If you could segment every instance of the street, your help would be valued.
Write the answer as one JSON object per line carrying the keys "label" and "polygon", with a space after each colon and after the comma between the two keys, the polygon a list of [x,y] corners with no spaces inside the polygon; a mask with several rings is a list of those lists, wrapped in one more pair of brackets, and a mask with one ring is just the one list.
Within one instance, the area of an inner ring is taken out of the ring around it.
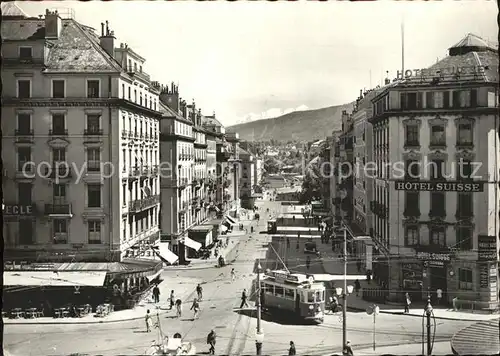
{"label": "street", "polygon": [[[256,313],[252,302],[245,312],[238,313],[241,292],[245,288],[250,291],[255,276],[254,269],[259,258],[263,268],[282,268],[281,263],[272,249],[266,247],[271,238],[266,234],[258,232],[267,229],[265,209],[270,209],[270,213],[281,212],[280,203],[258,200],[262,217],[256,233],[241,238],[234,264],[221,268],[177,272],[166,270],[162,274],[166,276],[180,274],[186,277],[199,278],[205,281],[199,319],[192,321],[191,300],[184,301],[183,315],[180,320],[174,317],[174,311],[160,316],[163,331],[167,336],[179,331],[185,340],[194,343],[198,353],[207,352],[206,337],[212,328],[217,334],[216,353],[238,355],[255,353]],[[54,355],[85,354],[94,355],[143,354],[157,337],[157,332],[146,333],[144,319],[130,321],[85,325],[5,325],[4,348],[13,355]],[[282,325],[264,313],[262,324],[265,336],[262,353],[281,355],[287,353],[289,342],[294,340],[298,354],[328,354],[340,352],[342,343],[342,320],[340,314],[327,315],[323,324],[314,326]],[[422,318],[388,314],[381,314],[377,317],[376,332],[376,342],[379,347],[394,345],[412,344],[421,342]],[[348,338],[355,349],[365,349],[372,346],[373,319],[364,312],[347,312]],[[291,270],[306,272],[303,245],[305,240],[301,238],[300,248],[296,250],[296,240],[292,237],[288,248],[285,241],[273,241],[272,245]],[[435,342],[449,341],[454,333],[472,322],[438,320]],[[311,256],[310,273],[324,273],[320,261]],[[230,268],[235,268],[237,279],[231,283]]]}

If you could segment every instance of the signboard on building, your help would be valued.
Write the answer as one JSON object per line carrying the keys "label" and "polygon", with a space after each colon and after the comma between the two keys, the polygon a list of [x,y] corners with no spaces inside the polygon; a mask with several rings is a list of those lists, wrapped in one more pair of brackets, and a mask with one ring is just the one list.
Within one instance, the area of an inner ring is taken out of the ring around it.
{"label": "signboard on building", "polygon": [[441,77],[459,75],[471,75],[477,74],[484,73],[485,66],[455,66],[438,68],[414,69],[408,69],[403,72],[399,70],[397,72],[397,79],[407,79],[412,77],[421,78],[426,78]]}
{"label": "signboard on building", "polygon": [[420,181],[418,182],[397,180],[399,181],[395,181],[395,190],[412,191],[425,191],[448,192],[483,192],[484,188],[484,182],[434,182],[426,181],[424,182]]}
{"label": "signboard on building", "polygon": [[487,288],[489,284],[489,279],[488,266],[486,265],[481,265],[480,268],[480,288]]}
{"label": "signboard on building", "polygon": [[6,204],[5,206],[4,204],[3,215],[6,216],[32,216],[35,210],[33,205],[19,205],[21,204],[10,205]]}
{"label": "signboard on building", "polygon": [[478,235],[478,261],[497,261],[497,237],[495,236],[482,235]]}
{"label": "signboard on building", "polygon": [[437,261],[446,262],[450,261],[450,255],[446,253],[439,253],[421,252],[417,252],[417,259],[427,261],[431,261],[435,262]]}

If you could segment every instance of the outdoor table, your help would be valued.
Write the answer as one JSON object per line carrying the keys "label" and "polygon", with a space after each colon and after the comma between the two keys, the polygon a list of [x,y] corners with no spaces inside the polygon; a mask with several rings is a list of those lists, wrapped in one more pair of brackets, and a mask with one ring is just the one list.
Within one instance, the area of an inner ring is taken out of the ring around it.
{"label": "outdoor table", "polygon": [[11,312],[11,317],[16,318],[16,319],[21,317],[24,316],[24,313],[22,309],[20,308],[13,308]]}
{"label": "outdoor table", "polygon": [[57,318],[62,317],[62,308],[55,308],[54,311],[54,318]]}
{"label": "outdoor table", "polygon": [[61,308],[61,311],[62,317],[69,317],[70,313],[69,308]]}

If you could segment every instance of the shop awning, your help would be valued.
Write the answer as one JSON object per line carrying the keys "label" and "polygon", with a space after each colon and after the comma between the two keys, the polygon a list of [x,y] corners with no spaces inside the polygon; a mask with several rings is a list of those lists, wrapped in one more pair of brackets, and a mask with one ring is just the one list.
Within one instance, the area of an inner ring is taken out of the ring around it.
{"label": "shop awning", "polygon": [[178,256],[173,253],[168,247],[168,243],[160,243],[158,247],[156,247],[153,249],[158,256],[170,264],[173,264],[179,260]]}
{"label": "shop awning", "polygon": [[186,236],[184,239],[184,244],[188,247],[193,249],[196,251],[198,251],[202,246],[202,244],[198,242],[193,240]]}
{"label": "shop awning", "polygon": [[4,271],[4,286],[51,286],[72,287],[77,286],[86,287],[84,286],[98,287],[103,286],[107,272],[105,271]]}
{"label": "shop awning", "polygon": [[233,218],[228,215],[225,216],[228,221],[233,225],[235,225],[237,223],[234,218]]}
{"label": "shop awning", "polygon": [[226,232],[228,229],[228,227],[224,225],[221,226],[221,231],[224,232]]}
{"label": "shop awning", "polygon": [[160,271],[159,271],[154,274],[150,276],[145,277],[148,279],[149,283],[150,282],[157,278],[157,277],[161,275],[162,271],[161,269]]}

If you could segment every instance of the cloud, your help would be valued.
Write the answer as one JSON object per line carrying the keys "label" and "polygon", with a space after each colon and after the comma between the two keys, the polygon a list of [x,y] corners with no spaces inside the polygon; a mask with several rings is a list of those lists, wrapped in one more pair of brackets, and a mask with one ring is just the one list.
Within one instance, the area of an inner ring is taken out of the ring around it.
{"label": "cloud", "polygon": [[254,113],[250,113],[240,117],[237,123],[244,123],[258,120],[269,119],[281,116],[292,112],[299,111],[304,111],[310,109],[305,105],[300,105],[299,107],[283,109],[279,108],[272,108],[265,111],[259,114]]}

